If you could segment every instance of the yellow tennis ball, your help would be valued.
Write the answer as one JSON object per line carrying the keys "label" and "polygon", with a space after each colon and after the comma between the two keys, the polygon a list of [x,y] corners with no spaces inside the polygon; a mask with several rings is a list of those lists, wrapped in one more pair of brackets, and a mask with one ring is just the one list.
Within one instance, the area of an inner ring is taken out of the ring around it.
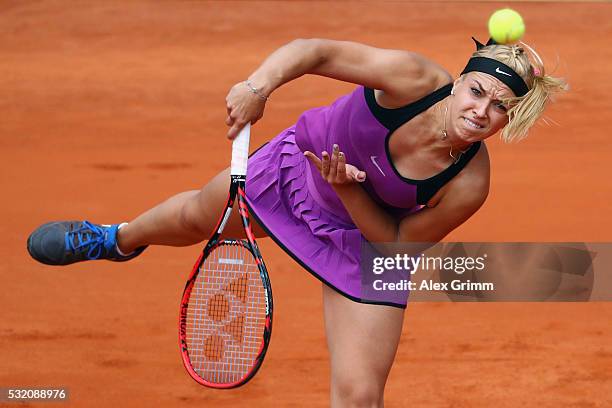
{"label": "yellow tennis ball", "polygon": [[494,12],[489,19],[488,23],[488,27],[491,38],[498,44],[506,44],[518,41],[523,35],[525,31],[525,25],[522,16],[517,12],[509,8],[505,8]]}

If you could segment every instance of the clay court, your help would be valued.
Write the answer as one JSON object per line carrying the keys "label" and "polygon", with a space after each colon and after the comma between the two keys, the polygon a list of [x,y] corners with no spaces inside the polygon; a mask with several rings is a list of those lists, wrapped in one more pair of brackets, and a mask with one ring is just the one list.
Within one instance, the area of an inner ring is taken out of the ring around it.
{"label": "clay court", "polygon": [[[70,401],[61,406],[113,407],[132,406],[284,406],[327,406],[329,387],[320,284],[269,240],[259,242],[270,272],[275,300],[274,333],[265,363],[253,381],[238,390],[220,391],[200,387],[185,372],[177,349],[178,306],[182,288],[200,247],[149,249],[147,255],[127,264],[96,262],[56,268],[36,264],[26,253],[26,237],[38,225],[49,220],[86,219],[105,224],[128,220],[176,192],[197,188],[229,164],[230,145],[226,139],[224,96],[233,84],[246,78],[270,52],[294,38],[325,37],[358,41],[381,47],[408,49],[424,54],[458,75],[473,48],[472,35],[486,41],[486,19],[501,3],[471,2],[201,2],[185,1],[139,2],[106,1],[102,2],[26,1],[0,3],[0,143],[2,191],[1,264],[0,386],[64,386],[70,390]],[[612,241],[609,128],[612,121],[612,51],[608,43],[612,35],[612,6],[608,3],[512,3],[526,18],[526,41],[540,52],[547,63],[568,80],[572,90],[548,110],[546,116],[558,124],[537,126],[526,141],[507,146],[494,137],[487,142],[492,162],[492,187],[487,203],[475,216],[445,239],[449,241]],[[603,407],[612,405],[612,304],[590,303],[415,303],[408,306],[400,348],[387,385],[387,407]],[[327,104],[355,86],[317,77],[304,77],[279,89],[269,102],[265,116],[253,129],[252,150],[294,122],[304,109]]]}

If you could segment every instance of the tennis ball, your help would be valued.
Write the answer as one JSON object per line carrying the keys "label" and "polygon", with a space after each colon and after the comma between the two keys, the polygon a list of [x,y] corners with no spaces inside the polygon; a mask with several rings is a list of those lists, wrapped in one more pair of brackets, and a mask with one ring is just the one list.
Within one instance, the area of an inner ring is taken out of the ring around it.
{"label": "tennis ball", "polygon": [[489,19],[488,23],[488,27],[491,38],[498,44],[506,44],[518,41],[523,35],[525,31],[525,25],[522,16],[517,12],[509,8],[505,8],[494,12]]}

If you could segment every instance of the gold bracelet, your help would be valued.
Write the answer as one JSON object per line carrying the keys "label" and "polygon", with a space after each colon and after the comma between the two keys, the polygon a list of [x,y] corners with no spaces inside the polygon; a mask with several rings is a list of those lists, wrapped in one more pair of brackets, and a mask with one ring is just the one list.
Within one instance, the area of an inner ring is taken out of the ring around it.
{"label": "gold bracelet", "polygon": [[248,86],[251,92],[256,95],[263,100],[268,100],[269,98],[269,97],[262,94],[260,90],[254,87],[249,80],[246,80],[244,83]]}

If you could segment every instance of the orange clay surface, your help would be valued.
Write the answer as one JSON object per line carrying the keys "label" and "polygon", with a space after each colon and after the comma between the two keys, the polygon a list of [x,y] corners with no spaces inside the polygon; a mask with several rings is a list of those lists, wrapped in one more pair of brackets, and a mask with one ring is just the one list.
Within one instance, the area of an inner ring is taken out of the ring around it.
{"label": "orange clay surface", "polygon": [[[275,299],[274,336],[263,368],[249,385],[233,391],[215,391],[198,386],[184,371],[177,347],[178,298],[200,248],[150,248],[143,257],[125,264],[95,262],[57,268],[40,265],[29,258],[24,245],[29,232],[44,221],[83,218],[102,223],[126,221],[178,191],[197,189],[229,163],[230,144],[225,140],[225,94],[233,84],[246,78],[271,51],[297,37],[326,37],[359,41],[381,47],[411,49],[432,58],[456,76],[473,50],[471,34],[485,41],[488,14],[507,3],[454,3],[206,2],[144,2],[103,1],[92,4],[57,1],[29,2],[0,3],[0,176],[2,191],[0,233],[0,386],[68,386],[71,402],[57,406],[115,407],[128,406],[264,406],[327,406],[329,373],[322,318],[320,283],[304,271],[268,239],[260,243],[271,274]],[[514,3],[526,20],[528,40],[573,88],[546,112],[558,125],[537,125],[527,141],[506,146],[494,137],[488,142],[492,163],[492,187],[487,203],[473,218],[450,235],[447,240],[498,241],[611,241],[612,228],[609,162],[611,156],[612,56],[612,7],[608,4]],[[387,385],[386,404],[390,407],[603,407],[612,405],[612,305],[604,303],[540,304],[415,303],[408,306],[401,346]],[[306,77],[284,86],[273,95],[263,120],[254,127],[253,149],[294,122],[302,110],[330,103],[354,86],[324,78]]]}

